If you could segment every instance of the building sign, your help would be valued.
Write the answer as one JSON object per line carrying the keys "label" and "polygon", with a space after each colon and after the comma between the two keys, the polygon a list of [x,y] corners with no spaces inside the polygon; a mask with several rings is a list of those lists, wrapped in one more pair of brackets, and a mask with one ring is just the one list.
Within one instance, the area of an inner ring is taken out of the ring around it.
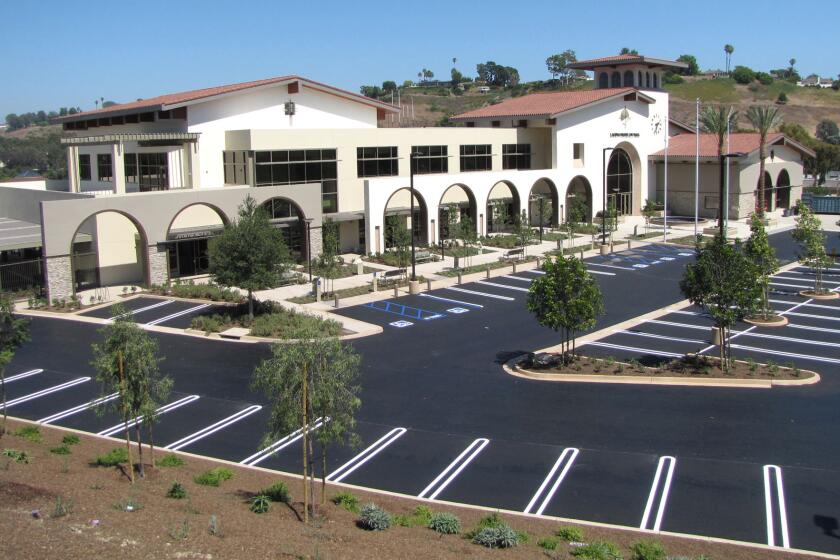
{"label": "building sign", "polygon": [[609,134],[611,138],[619,137],[626,138],[637,138],[641,135],[637,132],[613,132]]}
{"label": "building sign", "polygon": [[181,241],[195,239],[209,238],[219,234],[223,228],[221,227],[214,227],[212,228],[194,228],[170,231],[167,237],[168,241]]}

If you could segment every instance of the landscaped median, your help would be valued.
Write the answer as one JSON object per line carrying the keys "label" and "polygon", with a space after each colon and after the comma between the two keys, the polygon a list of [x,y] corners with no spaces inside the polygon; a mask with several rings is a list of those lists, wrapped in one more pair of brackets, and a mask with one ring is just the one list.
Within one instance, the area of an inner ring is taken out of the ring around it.
{"label": "landscaped median", "polygon": [[[311,524],[302,524],[301,479],[295,475],[182,453],[157,452],[157,467],[146,466],[146,476],[129,484],[125,448],[108,438],[10,419],[9,432],[0,441],[0,523],[5,529],[0,544],[0,558],[88,559],[92,556],[107,558],[434,558],[449,559],[502,557],[509,558],[637,558],[641,559],[673,557],[741,560],[805,558],[804,553],[716,539],[669,534],[461,505],[331,483],[326,486],[326,499]],[[320,486],[315,493],[320,504]]]}

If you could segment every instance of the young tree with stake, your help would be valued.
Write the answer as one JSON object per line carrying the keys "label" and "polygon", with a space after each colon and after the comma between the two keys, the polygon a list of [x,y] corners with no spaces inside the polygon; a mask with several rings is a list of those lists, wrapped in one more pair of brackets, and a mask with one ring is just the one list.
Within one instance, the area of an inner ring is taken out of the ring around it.
{"label": "young tree with stake", "polygon": [[751,217],[751,234],[744,245],[744,254],[751,263],[755,269],[761,289],[761,317],[766,321],[770,319],[771,311],[769,304],[769,295],[770,277],[779,270],[779,263],[765,230],[763,221],[759,213],[754,213]]}
{"label": "young tree with stake", "polygon": [[5,368],[11,361],[17,348],[29,339],[27,330],[28,320],[15,317],[13,313],[13,303],[9,297],[2,295],[0,299],[0,392],[2,392],[3,423],[0,429],[0,439],[5,434],[7,418]]}
{"label": "young tree with stake", "polygon": [[811,268],[814,273],[814,284],[813,295],[824,295],[830,292],[823,287],[823,271],[830,266],[832,261],[826,252],[825,246],[826,238],[821,229],[822,225],[819,219],[814,215],[809,206],[799,200],[796,207],[798,215],[795,220],[796,226],[793,232],[793,237],[800,247],[800,252],[798,256],[800,263]]}

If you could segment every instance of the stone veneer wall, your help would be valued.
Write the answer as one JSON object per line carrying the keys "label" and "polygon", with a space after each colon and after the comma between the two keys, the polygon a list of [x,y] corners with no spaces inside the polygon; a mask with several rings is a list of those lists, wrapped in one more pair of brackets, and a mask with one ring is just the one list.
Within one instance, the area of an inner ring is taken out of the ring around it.
{"label": "stone veneer wall", "polygon": [[[313,259],[321,255],[323,245],[322,236],[322,232],[321,228],[311,228],[309,234],[311,243],[310,252]],[[304,231],[304,235],[306,234]]]}
{"label": "stone veneer wall", "polygon": [[165,247],[160,248],[156,245],[152,245],[148,247],[148,281],[152,284],[163,285],[167,283],[169,279],[168,262],[168,254]]}
{"label": "stone veneer wall", "polygon": [[74,285],[72,271],[72,263],[70,255],[66,256],[59,256],[46,258],[47,296],[50,301],[57,299],[70,298],[74,292]]}

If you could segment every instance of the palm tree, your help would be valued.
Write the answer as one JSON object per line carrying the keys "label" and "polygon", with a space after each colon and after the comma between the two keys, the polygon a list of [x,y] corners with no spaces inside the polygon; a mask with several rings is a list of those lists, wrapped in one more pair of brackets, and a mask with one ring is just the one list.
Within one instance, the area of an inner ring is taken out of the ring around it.
{"label": "palm tree", "polygon": [[759,155],[760,159],[759,180],[757,197],[757,211],[759,216],[763,217],[765,206],[765,174],[766,142],[768,134],[770,130],[779,126],[782,121],[781,115],[776,107],[765,105],[751,105],[746,114],[747,118],[760,135],[760,142]]}
{"label": "palm tree", "polygon": [[724,224],[724,204],[725,198],[724,194],[725,166],[724,142],[728,131],[736,126],[738,118],[738,112],[732,107],[720,106],[716,107],[706,106],[700,116],[701,127],[707,132],[716,135],[718,142],[717,149],[720,171],[719,206],[719,226],[721,235],[725,237]]}
{"label": "palm tree", "polygon": [[726,54],[726,72],[728,77],[730,70],[730,62],[731,56],[734,51],[734,47],[730,44],[727,44],[723,47]]}
{"label": "palm tree", "polygon": [[794,67],[796,63],[796,59],[792,57],[789,61],[790,67],[789,66],[788,76],[791,77],[793,76],[795,70]]}

